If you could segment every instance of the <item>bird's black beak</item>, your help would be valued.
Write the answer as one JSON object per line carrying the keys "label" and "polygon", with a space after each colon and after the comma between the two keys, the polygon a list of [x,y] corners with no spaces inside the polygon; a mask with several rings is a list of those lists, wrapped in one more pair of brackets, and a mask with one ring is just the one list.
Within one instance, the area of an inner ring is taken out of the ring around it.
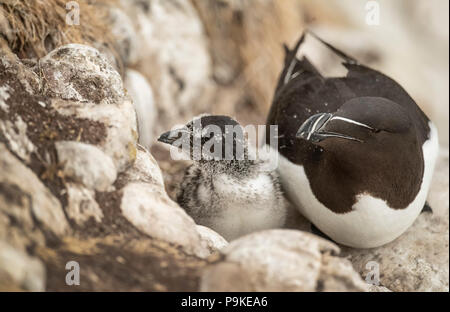
{"label": "bird's black beak", "polygon": [[320,142],[325,139],[329,138],[334,137],[357,141],[362,142],[358,139],[345,134],[333,132],[328,131],[325,129],[328,122],[332,119],[333,115],[330,113],[319,113],[321,114],[316,114],[308,118],[300,127],[296,134],[296,137],[309,141],[312,143],[316,143]]}
{"label": "bird's black beak", "polygon": [[159,136],[158,141],[164,143],[172,145],[174,142],[181,138],[183,133],[187,133],[189,131],[188,130],[184,128],[179,128],[181,129],[177,129],[165,132]]}

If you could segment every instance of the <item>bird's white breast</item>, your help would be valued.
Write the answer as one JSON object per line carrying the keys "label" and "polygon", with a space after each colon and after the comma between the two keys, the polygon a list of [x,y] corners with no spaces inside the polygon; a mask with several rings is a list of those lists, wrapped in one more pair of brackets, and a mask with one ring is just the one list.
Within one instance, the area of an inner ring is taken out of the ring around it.
{"label": "bird's white breast", "polygon": [[[209,220],[209,226],[226,238],[228,240],[234,239],[246,234],[260,230],[280,227],[284,224],[285,218],[285,209],[284,204],[277,196],[271,177],[266,174],[261,174],[254,178],[243,181],[238,181],[224,174],[221,174],[214,178],[214,191],[220,203],[211,203],[215,205],[220,205],[218,214]],[[206,194],[206,190],[199,190],[200,197],[203,196],[204,200],[210,200],[210,194]]]}
{"label": "bird's white breast", "polygon": [[294,164],[279,154],[279,164],[278,169],[283,187],[287,195],[300,211],[305,216],[322,231],[337,242],[348,246],[360,248],[370,248],[380,246],[393,240],[402,234],[414,221],[420,213],[424,205],[430,184],[438,151],[438,141],[437,130],[430,121],[430,137],[422,146],[424,161],[424,173],[420,190],[411,204],[405,209],[391,209],[384,200],[365,194],[360,194],[350,213],[336,214],[319,202],[313,193],[303,167]]}

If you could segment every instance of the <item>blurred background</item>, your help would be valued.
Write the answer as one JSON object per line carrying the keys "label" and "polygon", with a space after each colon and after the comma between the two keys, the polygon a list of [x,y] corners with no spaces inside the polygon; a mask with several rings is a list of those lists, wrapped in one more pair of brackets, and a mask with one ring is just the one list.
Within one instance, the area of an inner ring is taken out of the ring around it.
{"label": "blurred background", "polygon": [[[49,0],[24,1],[0,0],[0,36],[7,47],[24,59],[35,59],[43,56],[56,47],[69,42],[78,42],[92,45],[106,54],[121,74],[138,111],[141,144],[151,147],[159,133],[200,113],[206,112],[231,115],[244,124],[253,123],[264,124],[276,83],[283,61],[283,43],[292,46],[306,28],[310,29],[324,39],[365,64],[383,72],[400,83],[439,128],[441,145],[448,147],[449,79],[449,2],[445,0],[379,0],[375,1],[357,0],[122,0],[81,0],[77,1]],[[322,51],[312,45],[307,54],[321,69],[330,69]],[[78,13],[79,23],[67,23],[68,14],[71,19]],[[152,149],[157,158],[160,153],[157,146]]]}

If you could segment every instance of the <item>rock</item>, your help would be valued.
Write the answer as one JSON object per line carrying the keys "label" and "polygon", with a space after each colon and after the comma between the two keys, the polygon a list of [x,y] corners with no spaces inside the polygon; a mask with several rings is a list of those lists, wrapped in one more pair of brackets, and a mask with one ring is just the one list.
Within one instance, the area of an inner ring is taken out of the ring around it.
{"label": "rock", "polygon": [[[195,256],[187,254],[178,246],[159,240],[146,237],[137,238],[126,235],[114,234],[102,237],[80,239],[76,238],[68,238],[60,245],[54,248],[38,248],[38,254],[47,267],[47,291],[188,291],[192,292],[198,290],[200,272],[208,262]],[[68,261],[77,261],[80,265],[80,286],[67,286],[64,277],[67,273],[65,266]]]}
{"label": "rock", "polygon": [[200,287],[200,291],[364,291],[368,289],[367,285],[363,282],[358,274],[352,269],[351,264],[346,260],[333,255],[340,251],[337,246],[312,234],[291,230],[268,230],[248,235],[234,241],[220,251],[224,259],[212,264],[203,271]]}
{"label": "rock", "polygon": [[140,182],[151,183],[162,191],[164,188],[164,184],[162,174],[157,162],[149,152],[142,146],[138,145],[137,150],[136,159],[132,167],[125,171],[119,178],[117,184],[120,187],[130,182]]}
{"label": "rock", "polygon": [[[162,174],[156,161],[142,146],[137,147],[136,117],[132,102],[124,93],[121,80],[101,55],[91,48],[78,45],[68,45],[52,52],[34,68],[37,72],[45,71],[50,81],[37,81],[42,84],[42,89],[35,88],[31,69],[25,67],[17,60],[0,64],[0,81],[8,86],[8,96],[1,95],[8,109],[0,111],[0,120],[14,124],[16,116],[20,116],[26,126],[22,132],[36,148],[29,153],[31,170],[22,165],[19,150],[13,148],[17,139],[13,137],[7,147],[1,142],[0,168],[8,168],[0,172],[0,198],[5,201],[0,201],[0,239],[7,240],[16,248],[32,255],[36,252],[52,268],[47,274],[50,281],[49,289],[61,289],[61,269],[65,275],[64,264],[58,262],[66,256],[73,259],[89,242],[114,237],[107,247],[97,247],[106,259],[103,265],[117,269],[125,263],[124,272],[112,278],[121,284],[105,282],[105,289],[140,289],[163,290],[171,289],[192,290],[197,288],[198,274],[194,266],[203,264],[198,257],[206,257],[211,253],[200,237],[194,222],[179,206],[169,199],[164,189]],[[105,273],[97,265],[98,261],[90,253],[81,256],[92,271],[85,276],[87,290],[101,288],[95,271]],[[146,280],[140,274],[132,275],[127,268],[141,268],[153,259],[158,259]],[[86,94],[80,88],[85,86],[80,79],[90,79],[95,82]],[[134,249],[125,251],[115,248],[133,242],[139,245],[138,251]],[[61,240],[68,240],[73,233],[78,243],[61,245]],[[180,276],[190,278],[185,282],[174,282]],[[29,80],[30,92],[20,85]],[[5,131],[0,131],[0,139],[7,142]],[[72,226],[71,230],[61,207],[61,203]],[[162,282],[152,284],[159,273],[164,274],[156,279]],[[187,268],[180,259],[189,260]],[[112,94],[104,93],[94,87],[101,88]],[[127,282],[122,276],[133,276]],[[62,267],[54,268],[55,261]],[[27,183],[20,183],[21,179],[26,179]],[[33,171],[39,174],[39,178],[34,176]],[[57,243],[50,248],[48,243]],[[178,255],[172,250],[179,250]],[[172,280],[166,279],[169,274]]]}
{"label": "rock", "polygon": [[179,192],[179,187],[182,182],[187,168],[192,165],[192,161],[188,160],[172,160],[171,158],[169,148],[168,150],[166,146],[158,144],[152,147],[152,154],[157,158],[158,162],[163,174],[165,186],[165,188],[170,198],[175,201],[177,200],[177,196]]}
{"label": "rock", "polygon": [[171,200],[163,190],[149,183],[133,182],[126,185],[122,190],[121,210],[124,216],[138,229],[149,236],[180,245],[188,252],[201,256],[206,256],[210,253],[205,249],[201,243],[200,236],[197,231],[194,221],[188,216],[184,210]]}
{"label": "rock", "polygon": [[15,154],[22,159],[28,163],[29,163],[32,152],[34,152],[35,148],[33,144],[29,139],[26,134],[27,130],[27,126],[24,122],[20,116],[18,116],[13,124],[10,120],[4,121],[0,119],[0,129],[5,137],[8,145]]}
{"label": "rock", "polygon": [[422,212],[412,226],[402,235],[391,243],[378,248],[363,250],[343,248],[343,253],[352,263],[356,270],[364,277],[370,272],[365,266],[371,261],[375,261],[378,265],[380,276],[379,281],[381,285],[393,291],[449,291],[449,241],[448,168],[448,157],[445,152],[438,160],[428,199],[434,213]]}
{"label": "rock", "polygon": [[[136,236],[150,240],[155,239],[175,244],[181,250],[189,254],[198,256],[203,258],[210,255],[210,251],[201,239],[194,222],[177,204],[170,200],[164,189],[162,177],[160,170],[153,158],[143,147],[139,145],[135,164],[125,172],[121,173],[115,184],[117,191],[107,193],[97,194],[96,198],[104,214],[102,222],[102,232],[110,233],[115,235],[119,234]],[[137,233],[131,229],[138,229]]]}
{"label": "rock", "polygon": [[5,101],[10,97],[9,93],[10,87],[6,85],[0,87],[0,110],[1,108],[4,112],[8,112],[9,111],[9,107],[6,103]]}
{"label": "rock", "polygon": [[170,2],[163,0],[136,0],[132,1],[122,1],[123,7],[135,21],[139,40],[142,45],[139,50],[138,62],[135,67],[148,79],[154,91],[155,99],[159,114],[157,132],[162,131],[168,124],[173,125],[193,116],[207,109],[206,105],[210,103],[214,85],[211,79],[211,62],[207,46],[207,41],[202,24],[193,6],[190,1],[176,0]]}
{"label": "rock", "polygon": [[115,41],[115,46],[118,53],[125,64],[126,65],[131,65],[137,62],[138,57],[141,44],[140,45],[132,19],[119,7],[115,7],[113,3],[109,8],[108,13],[109,25],[111,32],[114,37]]}
{"label": "rock", "polygon": [[364,283],[352,266],[351,262],[345,259],[325,254],[322,258],[322,264],[320,270],[320,274],[318,282],[316,286],[316,291],[332,291],[345,292],[350,290],[357,291],[368,291],[368,285]]}
{"label": "rock", "polygon": [[52,101],[52,107],[65,116],[71,116],[83,119],[95,124],[97,122],[104,126],[106,133],[106,137],[101,137],[99,142],[96,145],[107,155],[111,157],[118,172],[122,172],[132,164],[136,156],[136,141],[137,137],[136,120],[135,112],[130,101],[124,98],[124,102],[116,106],[107,104],[99,105],[93,105],[78,103],[69,107],[65,106],[69,103],[56,100]]}
{"label": "rock", "polygon": [[9,152],[3,143],[0,143],[0,198],[4,198],[0,202],[0,213],[4,214],[15,220],[15,225],[28,234],[32,234],[32,228],[38,225],[37,222],[43,225],[57,236],[61,236],[69,232],[69,227],[60,203],[42,183],[34,173]]}
{"label": "rock", "polygon": [[213,253],[220,250],[226,246],[228,245],[228,243],[221,235],[206,226],[198,225],[196,227],[203,245],[208,249],[210,253]]}
{"label": "rock", "polygon": [[23,290],[30,291],[45,291],[45,282],[46,278],[45,267],[38,258],[28,256],[25,252],[16,249],[7,243],[0,240],[0,289],[4,289],[8,290],[14,284],[18,286]]}
{"label": "rock", "polygon": [[139,143],[148,149],[153,143],[155,132],[154,126],[156,121],[156,111],[153,94],[151,87],[144,76],[143,76],[138,72],[132,69],[128,69],[125,76],[124,85],[128,93],[133,100],[133,104],[136,111],[139,134]]}
{"label": "rock", "polygon": [[111,188],[117,176],[117,171],[112,159],[102,151],[94,145],[72,141],[60,141],[55,143],[59,161],[62,164],[64,176],[82,184],[89,189],[100,191],[106,191]]}
{"label": "rock", "polygon": [[369,292],[392,292],[392,291],[385,287],[381,286],[372,285],[370,286],[369,287]]}
{"label": "rock", "polygon": [[67,206],[65,209],[67,215],[70,219],[74,220],[77,225],[82,225],[86,222],[92,217],[97,223],[101,222],[103,217],[103,213],[95,199],[95,193],[92,189],[88,189],[78,184],[69,183],[66,184],[67,194]]}
{"label": "rock", "polygon": [[169,198],[164,188],[163,180],[161,172],[156,162],[149,152],[145,150],[142,146],[138,146],[136,161],[132,167],[120,175],[116,184],[120,198],[120,210],[124,217],[133,225],[142,232],[151,237],[159,239],[182,246],[183,249],[189,253],[204,257],[210,254],[207,248],[202,242],[194,221],[187,215],[185,211]]}
{"label": "rock", "polygon": [[135,145],[137,136],[136,116],[133,106],[129,97],[125,96],[121,77],[102,55],[96,49],[86,46],[75,44],[69,44],[54,50],[41,60],[39,68],[43,73],[43,94],[52,97],[51,107],[62,115],[80,118],[88,120],[92,123],[99,122],[105,126],[106,132],[106,137],[102,137],[96,145],[112,158],[116,167],[119,172],[124,171],[135,159],[136,149]]}
{"label": "rock", "polygon": [[98,104],[104,103],[111,104],[117,104],[123,100],[124,94],[121,77],[115,69],[111,66],[107,60],[98,50],[88,46],[77,44],[69,44],[60,47],[52,51],[40,60],[39,65],[39,70],[43,77],[43,94],[47,96],[60,98],[66,100],[85,102],[90,102]]}

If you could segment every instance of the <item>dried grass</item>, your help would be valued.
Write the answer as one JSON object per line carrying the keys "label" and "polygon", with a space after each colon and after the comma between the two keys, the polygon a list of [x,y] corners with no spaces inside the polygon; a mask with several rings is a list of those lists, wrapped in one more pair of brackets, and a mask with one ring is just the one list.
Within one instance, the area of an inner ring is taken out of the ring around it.
{"label": "dried grass", "polygon": [[66,24],[66,16],[69,11],[66,7],[67,0],[0,0],[0,36],[5,40],[12,51],[17,54],[19,58],[38,58],[42,57],[55,48],[68,43],[78,43],[90,45],[98,48],[102,47],[109,50],[116,59],[118,67],[121,68],[122,63],[114,47],[114,39],[108,28],[108,11],[104,5],[111,5],[115,1],[101,0],[90,1],[86,0],[76,0],[80,8],[80,25],[72,25]]}

